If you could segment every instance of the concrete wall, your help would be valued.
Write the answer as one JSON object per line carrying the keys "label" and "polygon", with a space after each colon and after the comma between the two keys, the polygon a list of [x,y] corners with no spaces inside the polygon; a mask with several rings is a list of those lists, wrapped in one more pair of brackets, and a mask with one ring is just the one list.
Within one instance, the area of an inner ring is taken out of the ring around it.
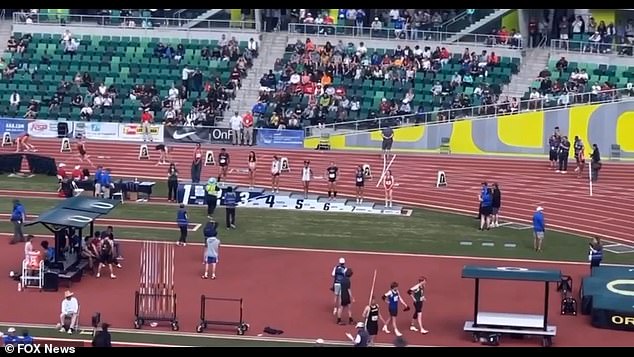
{"label": "concrete wall", "polygon": [[[418,152],[438,152],[443,138],[450,138],[451,152],[458,154],[528,156],[539,157],[548,153],[547,141],[555,126],[560,127],[561,133],[568,136],[571,140],[578,135],[589,149],[595,142],[604,156],[608,158],[612,144],[620,144],[623,157],[634,158],[634,99],[615,103],[596,105],[576,106],[571,108],[544,112],[528,112],[516,115],[420,126],[395,129],[393,150],[397,151]],[[335,149],[362,150],[380,150],[382,138],[379,131],[340,135],[331,135],[331,146]],[[309,139],[305,140],[305,148],[315,148],[319,139]]]}
{"label": "concrete wall", "polygon": [[615,54],[610,55],[594,54],[583,54],[574,52],[570,52],[563,50],[553,49],[551,52],[551,58],[558,59],[563,56],[570,62],[603,64],[607,65],[626,66],[628,67],[633,65],[634,63],[631,57],[626,57],[618,56]]}
{"label": "concrete wall", "polygon": [[63,26],[52,24],[27,24],[17,23],[13,25],[13,32],[30,33],[57,33],[61,34],[64,30],[68,29],[71,33],[79,35],[99,35],[141,37],[154,37],[166,39],[176,38],[218,40],[222,34],[226,34],[229,38],[233,36],[239,41],[247,41],[251,38],[259,39],[259,34],[253,30],[248,30],[228,28],[224,29],[220,28],[204,29],[188,29],[172,27],[162,27],[150,29],[119,27],[106,27],[97,25],[89,26],[84,25],[80,26],[74,25]]}

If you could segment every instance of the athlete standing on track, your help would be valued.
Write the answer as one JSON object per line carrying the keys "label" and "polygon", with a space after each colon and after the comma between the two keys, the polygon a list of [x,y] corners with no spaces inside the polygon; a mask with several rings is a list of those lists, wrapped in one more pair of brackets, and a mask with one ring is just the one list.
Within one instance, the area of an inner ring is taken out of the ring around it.
{"label": "athlete standing on track", "polygon": [[253,189],[255,184],[255,179],[257,162],[256,155],[254,151],[250,151],[249,153],[248,160],[248,171],[249,177],[250,189]]}
{"label": "athlete standing on track", "polygon": [[372,296],[371,298],[370,305],[366,306],[362,314],[365,322],[366,329],[370,337],[369,345],[372,346],[373,345],[375,336],[377,335],[379,330],[379,326],[378,321],[380,320],[383,325],[387,324],[384,319],[380,313],[379,307],[374,296]]}
{"label": "athlete standing on track", "polygon": [[191,167],[191,179],[192,183],[199,183],[200,181],[201,174],[202,168],[202,153],[201,144],[197,142],[194,152],[193,159]]}
{"label": "athlete standing on track", "polygon": [[226,180],[227,173],[230,162],[230,158],[229,154],[226,150],[225,148],[221,148],[218,158],[219,166],[218,180]]}
{"label": "athlete standing on track", "polygon": [[387,170],[383,181],[385,190],[385,207],[392,207],[393,188],[395,184],[395,181],[393,176],[391,170]]}
{"label": "athlete standing on track", "polygon": [[348,314],[348,324],[354,324],[354,321],[352,317],[351,304],[355,302],[351,289],[351,283],[350,279],[353,273],[351,269],[346,269],[343,279],[341,281],[341,288],[340,303],[338,307],[337,314],[337,324],[342,325],[346,325],[342,320],[343,309],[346,309]]}
{"label": "athlete standing on track", "polygon": [[581,139],[577,136],[575,136],[574,145],[574,151],[577,167],[575,168],[575,172],[577,172],[577,176],[579,179],[582,175],[585,164],[585,148],[583,143]]}
{"label": "athlete standing on track", "polygon": [[356,172],[355,176],[356,198],[356,203],[363,203],[364,184],[365,178],[365,174],[362,166],[358,166]]}
{"label": "athlete standing on track", "polygon": [[216,279],[216,267],[218,262],[220,241],[217,237],[217,223],[213,220],[210,219],[206,225],[204,229],[205,243],[205,247],[204,260],[205,268],[204,275],[201,277],[204,279],[209,279],[209,264],[212,268],[211,280]]}
{"label": "athlete standing on track", "polygon": [[302,178],[301,176],[304,193],[304,199],[308,199],[308,194],[310,182],[312,180],[313,176],[312,168],[310,166],[310,161],[308,160],[304,160],[304,166],[302,169]]}
{"label": "athlete standing on track", "polygon": [[36,150],[35,148],[30,142],[31,137],[29,133],[24,133],[16,138],[15,140],[16,146],[16,152],[20,152],[21,150],[35,152]]}
{"label": "athlete standing on track", "polygon": [[347,269],[345,265],[345,260],[343,257],[339,259],[339,263],[333,269],[331,274],[333,278],[333,285],[331,289],[334,294],[334,304],[333,315],[336,315],[339,307],[341,294],[341,282],[345,276],[345,273]]}
{"label": "athlete standing on track", "polygon": [[404,311],[408,311],[409,307],[402,298],[399,293],[398,288],[399,284],[397,282],[393,282],[390,286],[390,290],[382,296],[383,300],[384,300],[388,303],[389,317],[387,321],[383,328],[384,333],[390,333],[388,326],[391,322],[392,327],[396,336],[403,336],[398,329],[396,320],[398,313],[398,309],[399,301],[404,307]]}
{"label": "athlete standing on track", "polygon": [[328,196],[329,200],[331,200],[337,197],[337,187],[336,183],[338,174],[338,168],[334,162],[331,162],[329,167],[328,167],[326,171],[326,175],[328,182]]}
{"label": "athlete standing on track", "polygon": [[85,140],[83,137],[79,137],[79,140],[76,145],[76,148],[78,152],[79,160],[83,163],[85,159],[91,166],[92,167],[94,167],[94,165],[90,159],[90,157],[87,153],[87,150]]}
{"label": "athlete standing on track", "polygon": [[279,181],[281,170],[281,164],[280,160],[277,155],[274,155],[273,160],[271,164],[271,172],[272,180],[271,189],[273,193],[279,193]]}
{"label": "athlete standing on track", "polygon": [[[426,334],[429,332],[424,329],[422,321],[422,314],[423,304],[426,300],[424,291],[426,283],[426,277],[420,277],[417,284],[416,284],[408,290],[408,294],[412,297],[415,311],[412,318],[410,329],[412,331],[418,332],[419,330],[422,334]],[[418,328],[414,325],[417,323],[418,324]]]}
{"label": "athlete standing on track", "polygon": [[550,168],[552,169],[556,169],[558,157],[558,152],[560,144],[561,139],[557,133],[558,132],[554,132],[549,138],[549,152]]}
{"label": "athlete standing on track", "polygon": [[567,137],[568,136],[563,136],[560,143],[559,150],[559,157],[558,155],[559,163],[559,167],[557,171],[556,169],[556,172],[564,174],[568,173],[567,172],[568,163],[568,159],[570,148],[570,143]]}

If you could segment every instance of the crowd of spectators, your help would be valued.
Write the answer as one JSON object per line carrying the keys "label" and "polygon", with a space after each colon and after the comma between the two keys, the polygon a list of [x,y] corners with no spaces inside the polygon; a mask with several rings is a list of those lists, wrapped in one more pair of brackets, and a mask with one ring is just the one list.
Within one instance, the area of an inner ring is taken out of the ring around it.
{"label": "crowd of spectators", "polygon": [[[160,97],[160,92],[154,84],[139,84],[132,87],[129,92],[122,93],[120,83],[115,82],[108,85],[93,79],[98,74],[86,72],[68,73],[68,78],[60,82],[55,93],[51,93],[43,99],[43,103],[30,99],[24,118],[36,119],[41,105],[47,105],[50,113],[58,113],[64,105],[80,108],[81,119],[90,121],[95,113],[103,113],[105,109],[112,108],[118,98],[127,98],[138,101],[140,112],[151,111],[156,117],[158,113],[162,113],[162,120],[168,125],[213,125],[217,119],[221,120],[225,111],[229,109],[231,100],[235,98],[236,93],[258,53],[258,43],[252,38],[248,43],[248,49],[241,50],[235,37],[229,39],[223,34],[215,48],[204,47],[200,55],[208,60],[231,61],[236,63],[227,82],[223,82],[219,76],[209,76],[199,69],[184,63],[185,48],[181,43],[175,45],[159,43],[153,50],[153,57],[162,58],[183,66],[180,81],[176,78],[166,97]],[[29,66],[28,60],[16,61],[14,57],[8,64],[0,58],[0,72],[5,80],[11,80],[19,70],[28,71],[35,84],[42,78],[36,67]],[[72,60],[74,55],[81,51],[80,40],[68,30],[64,30],[59,45]],[[32,38],[31,34],[25,34],[19,39],[12,35],[7,43],[7,51],[21,54],[26,51]],[[22,106],[21,94],[16,91],[10,96],[10,110],[18,112]],[[44,55],[41,66],[51,66],[51,56]],[[183,110],[186,100],[192,100],[192,109],[188,113]],[[80,94],[80,87],[86,88],[85,95]]]}
{"label": "crowd of spectators", "polygon": [[[335,46],[328,42],[319,47],[309,38],[304,42],[299,41],[286,50],[293,53],[286,63],[282,58],[276,61],[273,69],[260,79],[260,97],[253,109],[254,115],[262,118],[268,127],[293,127],[304,121],[313,125],[322,125],[329,121],[341,122],[358,118],[358,114],[365,106],[360,96],[350,94],[345,82],[370,80],[384,82],[391,82],[396,90],[394,97],[382,98],[379,105],[368,109],[369,118],[386,117],[400,115],[405,116],[416,113],[421,114],[426,111],[422,104],[415,108],[413,103],[419,103],[423,96],[431,94],[439,107],[444,110],[452,109],[452,118],[473,114],[459,110],[474,105],[483,105],[482,114],[486,113],[489,106],[497,102],[499,89],[486,84],[476,85],[473,96],[458,94],[457,87],[472,87],[476,77],[486,78],[490,69],[498,64],[500,59],[494,52],[481,51],[480,55],[466,48],[460,60],[460,69],[452,75],[451,80],[435,81],[429,93],[416,92],[413,87],[417,76],[435,75],[452,57],[445,47],[430,48],[417,45],[413,47],[398,45],[392,54],[369,53],[364,43],[346,45],[340,40]],[[514,106],[514,100],[509,100],[509,113]],[[270,118],[264,115],[271,112]]]}

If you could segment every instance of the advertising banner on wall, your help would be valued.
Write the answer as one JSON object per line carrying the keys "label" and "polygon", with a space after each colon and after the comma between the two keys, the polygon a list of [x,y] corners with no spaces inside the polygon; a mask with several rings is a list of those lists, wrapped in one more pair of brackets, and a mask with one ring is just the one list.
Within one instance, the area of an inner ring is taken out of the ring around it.
{"label": "advertising banner on wall", "polygon": [[[32,136],[38,138],[58,138],[58,125],[59,121],[53,120],[42,120],[39,119],[28,122],[28,133]],[[72,136],[74,126],[74,122],[69,122],[65,122],[68,127],[68,135]]]}
{"label": "advertising banner on wall", "polygon": [[[125,124],[119,124],[119,139],[126,141],[143,141],[143,129],[141,123],[127,123]],[[150,131],[153,142],[164,142],[164,125],[150,125]]]}

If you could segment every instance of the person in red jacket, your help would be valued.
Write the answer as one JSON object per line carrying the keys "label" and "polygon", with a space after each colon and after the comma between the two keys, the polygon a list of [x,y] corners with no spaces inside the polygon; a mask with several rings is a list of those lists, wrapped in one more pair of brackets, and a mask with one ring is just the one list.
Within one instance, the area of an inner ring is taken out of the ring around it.
{"label": "person in red jacket", "polygon": [[242,118],[243,134],[243,143],[246,145],[252,146],[253,145],[253,141],[254,129],[253,131],[254,124],[254,120],[253,116],[249,110]]}
{"label": "person in red jacket", "polygon": [[143,141],[147,141],[148,137],[151,143],[153,140],[151,132],[151,124],[153,120],[152,114],[151,114],[149,109],[145,109],[145,110],[141,115],[142,128],[143,136]]}

